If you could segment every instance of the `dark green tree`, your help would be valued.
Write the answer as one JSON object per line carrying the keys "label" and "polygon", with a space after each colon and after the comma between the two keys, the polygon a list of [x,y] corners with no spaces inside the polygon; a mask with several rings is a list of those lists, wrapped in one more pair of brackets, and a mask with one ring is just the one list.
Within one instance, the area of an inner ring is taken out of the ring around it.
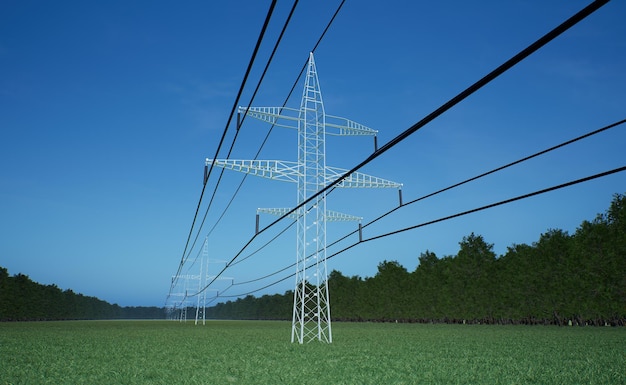
{"label": "dark green tree", "polygon": [[493,245],[486,243],[482,236],[472,233],[459,243],[460,249],[453,263],[452,272],[453,280],[450,284],[453,288],[453,294],[458,306],[458,312],[456,316],[466,319],[492,318],[494,311],[494,294],[495,286],[492,281],[494,264],[496,256],[493,250]]}

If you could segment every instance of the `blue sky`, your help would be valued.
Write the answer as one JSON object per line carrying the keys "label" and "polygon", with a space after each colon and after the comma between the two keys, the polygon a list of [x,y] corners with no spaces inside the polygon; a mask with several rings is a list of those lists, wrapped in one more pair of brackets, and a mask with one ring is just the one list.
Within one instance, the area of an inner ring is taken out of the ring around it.
{"label": "blue sky", "polygon": [[[180,261],[202,187],[203,160],[214,155],[270,2],[63,1],[7,1],[0,3],[0,266],[29,275],[31,279],[124,305],[162,306]],[[384,144],[582,8],[587,1],[471,1],[467,2],[347,1],[314,55],[327,113],[347,117],[379,131],[378,142]],[[626,3],[614,0],[360,171],[402,183],[406,202],[626,117]],[[421,252],[429,250],[440,256],[456,254],[459,240],[472,232],[482,235],[500,255],[514,243],[531,243],[551,227],[573,232],[580,223],[607,209],[613,194],[626,192],[626,177],[619,174],[358,246],[330,260],[328,267],[348,275],[373,276],[380,261],[396,260],[412,271]],[[626,127],[620,126],[583,141],[400,210],[363,231],[366,238],[626,165]],[[297,10],[253,105],[280,106],[339,1],[321,2],[302,1]],[[290,207],[296,202],[296,185],[248,177],[236,200],[210,236],[210,259],[231,259],[253,234],[256,207]],[[295,262],[295,234],[292,228],[270,245],[223,274],[238,283],[265,275]],[[397,205],[396,190],[343,190],[331,193],[327,208],[372,220]],[[330,137],[327,141],[327,161],[330,166],[350,168],[372,153],[372,138]],[[240,104],[247,104],[291,4],[279,2]],[[243,175],[228,171],[224,176],[190,261],[198,254],[200,245],[232,195]],[[297,160],[296,132],[275,128],[259,159]],[[231,159],[252,159],[269,127],[252,119],[245,121]],[[355,229],[356,223],[333,223],[328,226],[328,243]],[[241,256],[248,256],[287,224],[281,224],[257,239]],[[266,284],[285,274],[251,284],[232,287],[225,294],[236,295]],[[256,294],[283,292],[294,285],[291,279]],[[202,216],[216,182],[212,177],[203,200]],[[303,79],[287,105],[297,109]],[[182,272],[195,272],[188,262]],[[261,216],[264,225],[275,219]]]}

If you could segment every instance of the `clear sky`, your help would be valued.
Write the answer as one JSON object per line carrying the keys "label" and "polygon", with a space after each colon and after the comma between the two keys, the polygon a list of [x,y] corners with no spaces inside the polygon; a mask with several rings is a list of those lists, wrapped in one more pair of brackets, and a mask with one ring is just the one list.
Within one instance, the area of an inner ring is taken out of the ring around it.
{"label": "clear sky", "polygon": [[[202,186],[204,159],[213,157],[268,9],[270,1],[131,1],[49,1],[3,0],[0,4],[0,262],[11,274],[24,273],[34,280],[127,306],[162,306],[181,259]],[[383,145],[579,10],[588,1],[347,1],[314,54],[327,113],[349,118],[379,131],[378,144]],[[626,118],[626,2],[614,0],[360,171],[402,183],[404,202],[409,201],[601,127]],[[608,209],[613,193],[626,193],[626,174],[618,174],[357,246],[329,260],[329,270],[338,269],[345,275],[373,276],[381,260],[396,260],[410,270],[416,269],[419,255],[427,249],[441,256],[457,254],[459,240],[473,232],[481,235],[502,255],[511,244],[533,242],[551,227],[573,233],[579,224]],[[364,230],[364,238],[410,226],[626,165],[626,125],[621,126],[467,185],[405,207]],[[280,106],[340,1],[301,1],[253,105]],[[209,236],[209,259],[230,260],[253,235],[257,207],[293,207],[296,199],[296,185],[249,177],[225,215]],[[249,257],[224,274],[238,284],[271,273],[295,262],[295,232],[293,228],[256,254],[249,256],[288,224],[282,223],[256,240],[240,257]],[[368,222],[399,204],[396,190],[342,190],[330,194],[327,208],[358,216]],[[333,167],[351,168],[374,150],[371,137],[328,137],[326,162]],[[182,272],[190,275],[198,269],[190,264],[199,254],[201,244],[230,199],[244,174],[226,171],[197,242]],[[290,8],[290,2],[279,2],[239,105],[247,104]],[[253,159],[269,127],[251,119],[243,123],[231,159]],[[275,128],[259,159],[297,160],[297,132]],[[357,228],[357,223],[333,223],[328,225],[328,243]],[[268,279],[230,288],[225,294],[234,295],[258,288],[292,272],[288,271]],[[219,173],[217,169],[209,182],[200,213],[202,219]],[[291,279],[257,293],[282,293],[294,286]],[[299,107],[302,78],[287,106]],[[328,251],[333,253],[355,241],[354,236]],[[262,226],[276,218],[263,215]],[[211,264],[212,272],[224,265]]]}

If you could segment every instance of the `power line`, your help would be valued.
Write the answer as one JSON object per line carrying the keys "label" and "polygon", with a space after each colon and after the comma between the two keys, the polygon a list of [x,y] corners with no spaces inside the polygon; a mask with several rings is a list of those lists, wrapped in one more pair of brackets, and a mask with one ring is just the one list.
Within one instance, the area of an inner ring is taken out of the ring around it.
{"label": "power line", "polygon": [[197,294],[201,293],[209,287],[238,257],[256,237],[256,236],[306,205],[319,196],[343,181],[345,179],[408,137],[427,124],[514,66],[558,36],[576,24],[608,2],[608,0],[597,0],[592,3],[577,13],[495,69],[418,122],[384,145],[376,150],[370,156],[353,168],[288,212],[254,235],[218,274],[201,290]]}
{"label": "power line", "polygon": [[[315,51],[321,42],[323,38],[338,14],[346,0],[342,0],[341,2],[335,11],[333,15],[323,31],[321,35],[318,39],[312,51]],[[185,261],[185,256],[187,248],[195,222],[200,206],[200,201],[196,210],[196,213],[194,217],[194,221],[192,224],[192,228],[189,235],[183,256],[181,260],[181,264],[177,273],[177,275],[179,274]],[[293,85],[285,101],[283,106],[285,105],[293,92],[296,86],[299,79],[306,68],[307,63],[306,61],[301,71]],[[273,125],[269,130],[267,135],[261,146],[255,158],[259,155],[271,132],[273,127]],[[234,194],[236,195],[244,181],[245,176]],[[198,230],[198,234],[195,239],[191,249],[193,249],[193,245],[195,245],[199,235],[200,230]],[[229,119],[227,127],[230,123],[234,110],[234,108],[232,112],[231,110],[231,115]],[[206,179],[205,177],[205,181],[202,192],[203,195],[208,175]],[[203,224],[208,212],[208,207],[204,217],[202,223]],[[217,189],[216,185],[213,195],[214,196]],[[170,289],[170,293],[174,285],[174,280],[171,288]],[[209,173],[214,168],[212,164]],[[220,143],[220,146],[223,140],[224,134]],[[254,238],[253,238],[246,244],[249,244]],[[224,270],[222,270],[218,276],[222,274]],[[239,129],[239,125],[237,128],[237,134]],[[290,12],[289,18],[292,16]],[[215,158],[217,158],[217,154],[216,152]],[[242,249],[238,255],[244,250]],[[252,99],[249,103],[252,104]],[[202,194],[200,200],[202,200]],[[286,27],[285,25],[283,32]],[[235,106],[237,103],[235,101]],[[210,285],[210,284],[206,286],[208,287]],[[202,225],[199,227],[202,228]],[[232,199],[234,199],[234,195],[233,197]],[[295,3],[294,6],[295,9]],[[281,35],[282,38],[282,32]],[[220,177],[221,180],[221,174]],[[218,183],[219,186],[219,180]],[[292,11],[293,13],[293,8]],[[245,120],[245,115],[244,118]],[[210,203],[209,206],[210,208]],[[221,220],[221,215],[220,218]]]}
{"label": "power line", "polygon": [[[297,5],[298,1],[296,0],[290,12],[272,52],[265,68],[248,106],[252,105],[253,100],[268,69],[270,63],[284,34]],[[223,174],[225,170],[222,170],[219,177],[210,201],[195,238],[187,257],[190,255],[199,237],[202,228],[206,219],[221,180]],[[320,44],[325,35],[334,21],[346,0],[342,0],[324,29],[322,33],[311,51],[314,52]],[[239,185],[220,216],[218,218],[216,222],[209,232],[209,236],[219,223],[236,197],[247,177],[245,174]],[[284,101],[283,107],[286,105],[292,94],[307,65],[307,60],[303,66],[295,80],[290,91]],[[274,125],[272,125],[253,159],[257,159],[265,145],[273,129]],[[240,126],[245,121],[246,115],[244,115],[241,122],[238,122],[236,133],[227,156],[228,160],[236,139],[239,133]],[[197,211],[194,220],[194,224],[197,215]],[[211,169],[214,167],[211,164]]]}
{"label": "power line", "polygon": [[[270,65],[292,17],[298,3],[298,0],[296,0],[293,5],[289,14],[278,37],[273,49],[267,61],[261,76],[258,81],[255,89],[250,99],[250,104],[252,103],[265,77]],[[199,237],[217,192],[225,170],[222,168],[204,215],[197,232],[193,243],[189,252],[188,257],[195,246]],[[242,182],[217,220],[213,227],[206,236],[210,235],[215,228],[219,223],[232,203],[243,183],[243,180]],[[240,131],[240,125],[243,124],[243,120],[241,122],[237,122],[236,132],[226,157],[227,159],[229,159]],[[231,113],[231,118],[234,111],[234,109]],[[235,106],[238,104],[236,99]],[[212,164],[210,168],[214,168]]]}
{"label": "power line", "polygon": [[[341,9],[346,0],[342,0],[341,2],[318,39],[311,52],[315,52],[320,43]],[[221,220],[236,197],[248,175],[244,174],[241,181],[223,212],[209,232],[209,234],[212,233]],[[302,67],[282,105],[283,109],[285,107],[292,94],[296,87],[298,82],[307,66],[308,61],[307,59]],[[293,13],[298,2],[297,0],[293,6],[273,51],[270,57],[270,61],[277,49],[279,41],[280,42]],[[262,142],[253,159],[256,160],[264,147],[275,125],[273,123],[268,130],[268,132]],[[269,61],[263,72],[261,79],[264,77],[269,65]],[[244,114],[240,123],[242,125],[248,115]],[[248,107],[252,105],[254,97],[254,95],[247,105]],[[258,89],[258,85],[254,93],[255,96]],[[219,178],[225,171],[223,168]],[[239,125],[237,129],[239,132]]]}
{"label": "power line", "polygon": [[[614,174],[620,172],[626,171],[626,166],[622,166],[614,169],[589,176],[547,188],[518,196],[490,204],[437,219],[385,233],[356,242],[327,257],[328,260],[345,252],[362,243],[372,241],[430,225],[463,216],[510,203],[520,200],[525,199],[571,186]],[[220,296],[224,298],[240,297],[254,293],[277,284],[294,276],[295,273],[262,287],[246,293],[241,293],[236,295]],[[280,270],[273,274],[286,270],[286,268]],[[190,295],[193,296],[200,293]]]}
{"label": "power line", "polygon": [[[233,116],[237,106],[253,64],[262,41],[266,30],[274,10],[277,0],[273,0],[268,11],[263,25],[258,38],[252,55],[250,59],[236,98],[234,102],[228,119],[217,148],[215,157],[217,157],[229,128]],[[193,230],[201,204],[208,179],[213,168],[212,165],[204,181],[200,196],[189,233],[181,259],[176,275],[177,277],[180,273],[184,264],[186,252],[193,232]],[[170,288],[170,293],[175,285],[176,279],[174,279]]]}
{"label": "power line", "polygon": [[[600,128],[561,143],[504,165],[478,175],[421,197],[410,201],[394,208],[386,212],[362,226],[364,228],[395,212],[400,209],[436,195],[484,177],[507,168],[545,154],[560,148],[574,143],[580,140],[585,139],[626,123],[626,119],[624,119]],[[295,266],[294,263],[286,267],[275,272],[256,279],[238,283],[243,284],[259,281],[280,273]],[[327,246],[331,247],[344,240],[360,230],[355,230],[347,234]],[[277,281],[281,282],[289,277]]]}
{"label": "power line", "polygon": [[296,221],[292,221],[291,223],[282,230],[275,236],[268,241],[260,247],[245,257],[242,258],[232,264],[233,265],[239,264],[240,263],[248,259],[254,255],[259,252],[277,239],[281,236],[289,229],[298,222]]}
{"label": "power line", "polygon": [[[428,198],[450,190],[476,180],[521,163],[563,147],[574,143],[581,140],[598,134],[626,123],[626,119],[624,119],[608,125],[592,131],[543,150],[504,165],[465,180],[428,194],[400,205],[384,213],[378,217],[361,226],[361,230],[375,223],[400,209]],[[328,245],[329,248],[342,241],[358,232],[359,230],[352,231]]]}
{"label": "power line", "polygon": [[[568,145],[626,123],[626,119],[613,123],[598,129],[543,150],[491,170],[434,192],[405,203],[390,210],[362,226],[364,228],[391,214],[401,208],[410,205],[452,189],[484,177],[513,166]],[[356,230],[330,244],[329,247],[341,241],[351,235],[355,234],[359,230]]]}
{"label": "power line", "polygon": [[484,210],[506,204],[556,190],[606,176],[626,170],[626,165],[618,168],[565,183],[512,198],[477,208],[452,215],[420,224],[400,229],[363,240],[362,242],[366,242],[396,234],[421,227],[429,225],[451,219]]}
{"label": "power line", "polygon": [[[622,168],[614,170],[560,185],[529,194],[464,212],[406,228],[360,241],[332,255],[328,258],[340,254],[361,243],[373,240],[420,227],[465,215],[500,205],[554,190],[604,176],[624,170],[623,166]],[[623,124],[626,120],[621,121],[583,135],[532,155],[472,178],[466,180],[409,202],[401,206],[396,207],[364,225],[364,228],[401,208],[450,189],[461,185],[510,166],[548,152],[579,140],[601,132],[618,125]],[[250,283],[264,279],[289,269],[296,265],[292,264],[271,274],[259,278],[239,283],[240,284]],[[345,239],[349,236],[354,234],[359,230],[351,232],[329,245],[330,246],[334,245]],[[294,274],[272,283],[271,286],[292,277]],[[265,288],[268,286],[255,290],[255,292]]]}
{"label": "power line", "polygon": [[271,226],[279,221],[295,212],[300,208],[306,205],[344,180],[354,173],[392,148],[466,98],[532,54],[570,28],[601,7],[606,4],[609,0],[596,0],[527,47],[457,95],[415,124],[407,129],[384,145],[373,152],[370,156],[319,191],[269,225]]}
{"label": "power line", "polygon": [[[441,193],[447,191],[513,166],[558,149],[609,130],[626,123],[626,119],[624,119],[605,126],[561,143],[504,165],[457,183],[405,203],[390,210],[362,226],[364,228],[395,212],[400,209]],[[234,284],[234,286],[241,284],[241,285],[258,281],[265,279],[294,267],[295,263],[272,273],[266,275],[262,277]],[[348,237],[359,231],[356,230],[349,233],[328,245],[330,247],[344,240]],[[281,279],[275,283],[281,282],[293,276],[293,274],[288,277]],[[244,260],[252,256],[258,250],[244,258]],[[278,237],[277,235],[269,242],[264,245],[265,246]],[[240,260],[234,264],[244,261]],[[357,245],[355,244],[349,247]]]}

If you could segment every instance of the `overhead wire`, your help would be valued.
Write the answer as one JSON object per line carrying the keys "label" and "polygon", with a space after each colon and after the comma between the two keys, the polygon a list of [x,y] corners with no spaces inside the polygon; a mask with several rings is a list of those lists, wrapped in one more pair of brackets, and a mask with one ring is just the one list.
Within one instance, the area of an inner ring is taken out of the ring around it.
{"label": "overhead wire", "polygon": [[[328,260],[349,250],[363,243],[376,240],[419,228],[449,220],[481,211],[532,197],[564,188],[621,172],[626,171],[626,166],[620,167],[585,177],[525,194],[486,205],[476,208],[422,223],[381,234],[355,242],[348,246],[332,254],[326,258]],[[239,297],[252,294],[270,287],[271,287],[296,275],[292,273],[288,276],[280,279],[262,287],[245,293],[240,293],[236,295],[220,296],[223,298],[228,298]],[[287,267],[273,274],[274,275],[287,269]]]}
{"label": "overhead wire", "polygon": [[[216,222],[209,232],[209,236],[214,230],[224,216],[238,194],[249,174],[244,174],[240,183],[236,189],[228,203]],[[346,0],[342,0],[324,29],[322,33],[316,42],[311,52],[315,52],[315,51],[319,45],[344,4]],[[282,105],[282,109],[286,106],[306,68],[309,60],[306,60],[294,82],[289,92]],[[271,124],[265,137],[255,155],[252,160],[257,160],[276,124]],[[270,61],[277,49],[278,45],[284,33],[294,11],[298,1],[296,1],[293,6],[286,23],[280,34],[279,38],[270,57]],[[242,125],[248,115],[244,114],[240,123]],[[269,65],[269,61],[261,78],[262,80]],[[250,107],[254,99],[254,95],[247,106]]]}
{"label": "overhead wire", "polygon": [[[334,13],[331,19],[318,39],[312,51],[313,52],[319,45],[327,31],[339,12],[346,0],[342,0],[340,4]],[[283,108],[288,101],[296,87],[299,80],[303,73],[306,68],[307,62],[305,62],[290,91],[288,95],[283,104]],[[255,154],[255,159],[258,157],[268,139],[274,125],[270,129],[256,155]],[[268,245],[275,239],[283,233],[295,223],[295,221],[288,226],[269,242],[262,246],[261,249]],[[281,37],[285,30],[288,22],[292,15],[296,5],[298,1],[296,1],[293,6],[288,19],[281,33]],[[232,201],[241,187],[245,178],[245,176],[231,199],[232,203]],[[214,226],[209,233],[210,234],[221,219],[225,213],[228,207],[227,207],[222,214]],[[190,253],[194,246],[200,233],[200,229],[197,235],[191,248]],[[259,251],[260,249],[242,259],[242,261],[250,257]],[[170,289],[170,294],[175,284],[174,280]],[[272,57],[278,45],[277,43],[272,53]],[[197,209],[194,219],[194,224],[197,216]],[[176,275],[178,276],[180,273],[180,268]],[[203,220],[203,224],[206,217],[206,212]],[[200,250],[197,257],[196,255],[196,261],[200,254]],[[253,97],[250,102],[249,105],[253,104],[252,103]],[[264,74],[267,70],[267,65],[265,69]],[[237,131],[240,127],[238,123]],[[192,265],[196,263],[195,259]],[[243,125],[243,119],[241,123]],[[182,269],[182,263],[180,267]],[[229,207],[231,203],[228,204]],[[187,243],[189,242],[189,237]],[[204,194],[204,187],[203,192]],[[192,228],[193,230],[193,223]],[[183,263],[184,265],[184,258]],[[269,67],[269,61],[268,64]],[[258,91],[258,85],[257,88]],[[229,121],[230,124],[230,118]],[[220,177],[221,180],[221,174]],[[280,42],[280,37],[279,40]],[[260,86],[260,81],[259,84]],[[245,120],[245,115],[244,118]],[[230,150],[229,153],[230,155]],[[208,208],[207,211],[208,213]],[[168,297],[169,299],[169,294]]]}
{"label": "overhead wire", "polygon": [[[221,137],[216,152],[215,157],[217,158],[230,126],[233,116],[246,83],[257,54],[275,7],[277,0],[273,0],[269,8],[264,22],[251,57],[248,64],[244,77],[242,80],[240,87]],[[176,275],[176,278],[180,273],[184,264],[188,246],[192,235],[195,224],[201,205],[207,182],[210,176],[213,166],[211,166],[203,182],[203,185],[190,230]],[[177,278],[172,280],[169,296],[175,285]]]}
{"label": "overhead wire", "polygon": [[[315,52],[327,32],[337,16],[346,1],[342,0],[333,14],[320,36],[317,40],[311,52]],[[243,184],[247,176],[246,174],[240,183],[233,196],[213,227],[209,232],[209,234],[212,232],[225,214],[228,208],[232,203]],[[283,107],[285,107],[306,68],[308,60],[307,62],[306,60],[299,74],[294,82],[290,91],[283,104]],[[294,4],[278,40],[270,57],[270,61],[274,54],[290,20],[297,4],[297,0]],[[202,222],[189,253],[190,254],[194,247],[206,218],[217,188],[216,186],[210,202],[203,218]],[[264,146],[268,139],[271,132],[275,125],[272,125],[269,130],[254,158],[257,159]],[[254,93],[255,94],[269,66],[269,62],[268,62],[257,88]],[[182,263],[177,275],[180,274],[180,269],[182,269],[182,264],[184,264],[185,258],[183,257]],[[224,171],[223,169],[218,180],[218,186]],[[248,105],[249,106],[253,103],[254,95]],[[197,216],[198,209],[194,218],[194,223]],[[237,136],[240,128],[238,124],[237,131]],[[245,114],[241,123],[242,124],[245,119]],[[187,242],[188,243],[191,236],[191,233]],[[187,245],[184,250],[186,254]],[[217,152],[216,155],[214,159],[217,158]],[[211,169],[214,167],[211,164]],[[249,256],[244,259],[250,258]],[[231,113],[231,119],[232,117],[232,111]],[[230,117],[229,119],[229,125],[230,123]],[[232,145],[231,146],[231,152],[232,150]],[[232,144],[234,144],[234,139]]]}
{"label": "overhead wire", "polygon": [[271,227],[300,208],[306,205],[314,199],[340,183],[346,178],[387,151],[448,110],[508,70],[533,53],[608,2],[608,0],[597,0],[587,6],[514,56],[444,104],[440,107],[378,149],[363,161],[294,208],[266,227],[262,229],[249,240],[242,248],[209,283],[195,295],[204,291],[214,283],[228,268],[250,244],[258,234]]}
{"label": "overhead wire", "polygon": [[[296,0],[293,5],[264,70],[251,99],[247,106],[251,106],[255,96],[268,69],[274,55],[284,34],[299,1]],[[187,257],[188,258],[198,239],[202,228],[206,219],[222,177],[225,170],[222,169],[215,188],[191,248]],[[214,225],[208,233],[209,236],[214,230],[226,213],[241,189],[247,177],[247,173],[242,179],[228,203],[218,218]],[[311,52],[315,52],[320,43],[334,21],[346,0],[342,0],[324,29],[322,33],[316,42]],[[295,80],[282,106],[285,107],[306,68],[308,60],[306,61]],[[256,160],[264,147],[275,125],[272,124],[253,159]],[[228,159],[232,151],[236,139],[239,133],[240,125],[242,125],[246,117],[245,113],[241,122],[238,122],[237,130],[226,159]],[[194,265],[200,254],[199,252],[191,266]],[[249,256],[243,259],[251,257]]]}
{"label": "overhead wire", "polygon": [[[455,188],[513,166],[550,152],[589,137],[599,134],[608,130],[626,123],[626,119],[624,119],[608,125],[607,125],[556,145],[519,159],[462,181],[402,204],[391,209],[374,219],[362,225],[360,229],[364,229],[400,209],[441,193]],[[234,286],[241,285],[262,280],[280,273],[291,268],[295,267],[296,263],[293,263],[277,271],[252,280],[234,283]],[[335,245],[358,232],[358,229],[348,233],[342,237],[330,243],[325,247],[329,248]],[[318,249],[306,258],[308,259],[320,252]],[[232,265],[242,262],[241,259]]]}
{"label": "overhead wire", "polygon": [[373,152],[371,155],[329,184],[311,196],[278,219],[271,223],[268,227],[273,225],[308,204],[322,194],[333,188],[351,175],[383,154],[456,105],[501,75],[508,70],[576,24],[608,2],[610,0],[596,0],[546,34],[492,71],[422,119]]}
{"label": "overhead wire", "polygon": [[626,166],[622,166],[614,169],[565,183],[526,194],[491,204],[445,217],[439,219],[426,222],[417,225],[411,226],[362,240],[362,242],[366,242],[393,235],[410,230],[440,222],[484,210],[535,196],[588,181],[606,176],[626,170]]}
{"label": "overhead wire", "polygon": [[298,222],[294,220],[276,235],[258,248],[245,257],[242,258],[237,261],[233,262],[232,266],[233,265],[236,265],[243,262],[256,254],[261,251],[266,247],[268,246],[281,236],[295,224]]}
{"label": "overhead wire", "polygon": [[[402,204],[388,211],[371,221],[361,226],[363,229],[391,214],[401,208],[418,202],[447,191],[492,174],[550,152],[581,140],[595,135],[626,123],[626,119],[624,119],[613,123],[564,142],[509,163],[491,170],[436,191]],[[349,236],[354,234],[359,230],[355,230],[327,246],[331,246],[343,240]]]}
{"label": "overhead wire", "polygon": [[[531,159],[570,144],[575,142],[597,134],[624,123],[626,119],[624,119],[575,138],[544,150],[507,164],[447,187],[424,196],[402,204],[387,212],[370,222],[361,227],[365,228],[399,209],[404,206],[410,205],[417,202],[473,181]],[[355,230],[347,234],[347,235],[328,245],[330,247],[359,231]],[[299,78],[306,67],[306,61],[300,72]],[[337,14],[339,7],[331,20],[332,21]],[[295,82],[290,92],[290,96],[295,86]],[[327,27],[322,35],[322,36],[326,33]],[[564,22],[560,25],[563,26]],[[343,1],[340,6],[343,5]],[[272,225],[271,223],[268,227]]]}
{"label": "overhead wire", "polygon": [[[255,98],[278,48],[296,8],[299,0],[295,0],[293,5],[279,35],[271,53],[268,59],[249,102],[250,105]],[[223,175],[225,170],[221,168],[221,171],[208,204],[204,215],[197,232],[195,238],[188,255],[190,255],[197,242],[215,197]],[[212,228],[208,233],[207,237],[210,235],[222,219],[234,200],[243,183],[243,180],[237,189]],[[229,159],[240,131],[240,127],[245,119],[245,114],[242,121],[237,123],[236,132],[227,154],[226,159]],[[260,148],[258,153],[260,153],[261,149]],[[197,261],[198,256],[196,256]]]}

